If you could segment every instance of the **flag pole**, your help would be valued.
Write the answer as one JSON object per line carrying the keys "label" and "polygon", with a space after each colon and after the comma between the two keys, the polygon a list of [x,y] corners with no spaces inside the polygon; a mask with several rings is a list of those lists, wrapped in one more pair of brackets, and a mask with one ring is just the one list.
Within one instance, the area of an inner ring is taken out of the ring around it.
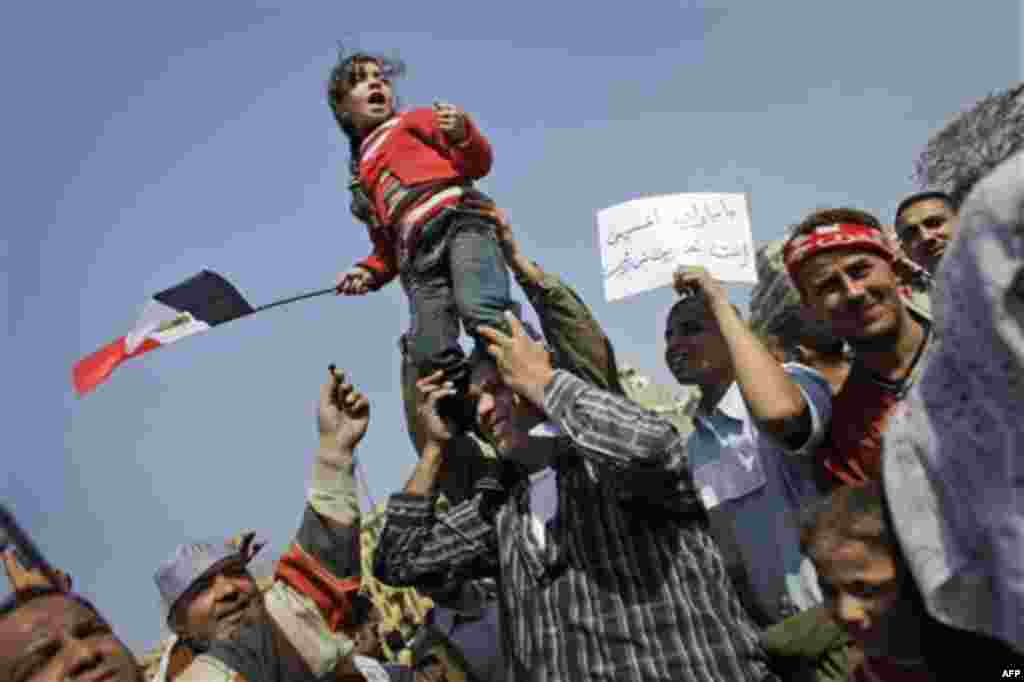
{"label": "flag pole", "polygon": [[337,293],[337,288],[332,286],[328,288],[318,290],[301,294],[277,301],[254,308],[249,314],[251,314],[294,302],[331,293]]}

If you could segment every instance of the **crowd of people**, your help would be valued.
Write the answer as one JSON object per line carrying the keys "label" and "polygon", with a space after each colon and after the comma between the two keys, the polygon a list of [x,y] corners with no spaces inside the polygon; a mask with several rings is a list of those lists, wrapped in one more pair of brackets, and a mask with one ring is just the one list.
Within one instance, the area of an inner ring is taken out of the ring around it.
{"label": "crowd of people", "polygon": [[[389,631],[365,587],[354,455],[370,424],[370,404],[344,371],[331,364],[320,392],[311,480],[299,526],[262,589],[247,568],[261,548],[250,533],[220,543],[184,542],[153,575],[175,641],[157,673],[161,682],[282,682],[296,680],[708,680],[928,680],[981,678],[986,670],[1020,670],[1024,652],[1024,314],[1024,85],[985,98],[933,138],[919,168],[925,191],[902,199],[890,224],[865,210],[841,206],[795,216],[787,235],[761,250],[761,279],[748,320],[706,269],[682,266],[674,277],[678,299],[664,320],[665,364],[679,384],[699,388],[700,399],[687,429],[633,401],[623,383],[610,336],[569,283],[522,252],[506,214],[470,185],[489,169],[490,147],[466,115],[449,104],[397,114],[388,77],[398,66],[367,54],[340,59],[328,85],[332,111],[352,142],[354,211],[369,226],[375,254],[338,278],[339,294],[363,295],[399,275],[411,301],[412,329],[399,341],[404,415],[374,414],[373,422],[404,419],[417,461],[408,483],[390,496],[372,562],[373,579],[426,594],[434,605],[415,633]],[[13,682],[141,682],[143,671],[93,603],[73,590],[70,577],[55,581],[9,551],[2,557],[15,593],[0,608],[0,679]],[[514,277],[540,321],[539,331],[524,322],[508,291]],[[477,343],[465,357],[456,344],[460,321]]]}

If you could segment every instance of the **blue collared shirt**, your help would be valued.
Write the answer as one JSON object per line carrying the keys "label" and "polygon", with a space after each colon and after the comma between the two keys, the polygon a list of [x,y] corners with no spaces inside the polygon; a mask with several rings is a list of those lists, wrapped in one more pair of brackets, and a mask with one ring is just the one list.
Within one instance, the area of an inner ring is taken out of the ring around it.
{"label": "blue collared shirt", "polygon": [[815,481],[811,455],[824,438],[831,414],[831,391],[827,380],[817,371],[799,364],[788,364],[783,367],[800,389],[811,411],[811,434],[798,450],[789,449],[768,434],[761,431],[749,413],[738,385],[733,383],[712,412],[700,411],[694,417],[695,429],[686,444],[695,481],[710,518],[713,532],[730,564],[741,567],[745,584],[736,587],[753,601],[752,607],[770,621],[775,622],[799,609],[808,608],[821,600],[814,578],[801,571],[799,540],[800,511],[821,496]]}

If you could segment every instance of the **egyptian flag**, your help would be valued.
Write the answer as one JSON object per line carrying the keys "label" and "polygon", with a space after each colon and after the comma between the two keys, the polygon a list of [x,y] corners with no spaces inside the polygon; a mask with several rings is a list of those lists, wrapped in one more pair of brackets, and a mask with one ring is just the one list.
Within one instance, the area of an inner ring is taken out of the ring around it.
{"label": "egyptian flag", "polygon": [[92,354],[79,360],[73,367],[73,384],[79,395],[85,394],[107,379],[115,368],[127,359],[138,356],[215,326],[254,313],[254,309],[228,281],[214,272],[204,270],[189,279],[157,294],[146,304],[141,318],[132,332],[115,340]]}

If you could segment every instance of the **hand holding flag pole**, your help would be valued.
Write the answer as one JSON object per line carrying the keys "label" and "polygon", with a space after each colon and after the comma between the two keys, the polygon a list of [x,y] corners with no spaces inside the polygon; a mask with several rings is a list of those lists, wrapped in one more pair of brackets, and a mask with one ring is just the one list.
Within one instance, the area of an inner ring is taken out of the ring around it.
{"label": "hand holding flag pole", "polygon": [[209,329],[214,326],[297,301],[338,292],[335,286],[296,295],[253,308],[231,283],[218,274],[208,270],[203,271],[177,285],[158,293],[147,304],[140,319],[132,332],[117,339],[75,363],[72,373],[73,384],[79,395],[84,395],[108,378],[114,369],[127,359]]}

